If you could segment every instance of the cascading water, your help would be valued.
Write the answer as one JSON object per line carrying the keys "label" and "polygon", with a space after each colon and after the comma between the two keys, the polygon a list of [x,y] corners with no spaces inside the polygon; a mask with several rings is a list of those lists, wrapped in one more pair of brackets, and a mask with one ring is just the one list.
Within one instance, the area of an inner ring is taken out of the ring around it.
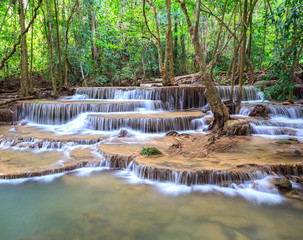
{"label": "cascading water", "polygon": [[[250,120],[251,126],[251,132],[256,135],[261,136],[272,138],[286,138],[290,136],[294,136],[300,139],[303,139],[303,108],[296,106],[291,107],[291,106],[286,107],[284,106],[272,105],[274,106],[265,106],[269,114],[269,120],[258,120],[256,119]],[[249,116],[252,111],[253,111],[254,107],[252,106],[245,106],[241,108],[239,115],[245,116]]]}
{"label": "cascading water", "polygon": [[162,110],[162,103],[159,101],[148,101],[120,102],[113,102],[109,103],[105,102],[99,103],[89,103],[85,102],[69,103],[33,103],[31,102],[23,104],[23,110],[22,110],[24,118],[29,121],[41,124],[53,124],[57,125],[66,123],[72,120],[81,113],[92,112],[125,112],[134,111],[139,109],[152,110]]}
{"label": "cascading water", "polygon": [[[130,156],[121,160],[117,154],[114,159],[101,154],[98,150],[102,139],[110,145],[112,140],[118,140],[120,133],[120,129],[127,129],[129,138],[121,139],[121,148],[126,147],[126,142],[130,145],[152,136],[162,136],[170,130],[183,131],[201,130],[205,132],[208,126],[211,112],[205,113],[202,108],[207,104],[204,94],[205,86],[181,86],[183,87],[133,88],[78,88],[74,96],[54,101],[26,101],[22,107],[22,116],[27,122],[24,127],[20,127],[26,137],[27,130],[40,128],[42,133],[36,138],[28,138],[24,137],[17,139],[0,137],[0,149],[11,149],[15,151],[30,151],[34,154],[48,153],[52,151],[64,154],[65,163],[58,161],[50,168],[3,175],[3,178],[17,178],[40,177],[44,175],[59,174],[65,172],[82,171],[78,168],[94,168],[118,169],[133,175],[138,178],[160,183],[197,187],[202,184],[208,184],[232,187],[234,189],[239,189],[257,179],[262,179],[268,175],[275,175],[272,168],[257,168],[247,171],[235,168],[226,170],[210,170],[206,168],[187,170],[185,165],[184,170],[158,166],[152,167],[148,165],[138,163]],[[302,108],[280,107],[268,107],[271,119],[261,121],[254,119],[251,123],[253,133],[264,136],[302,136],[303,126],[300,122],[303,118]],[[243,87],[242,100],[250,103],[263,101],[262,95],[253,87]],[[82,153],[86,150],[93,151],[92,155],[97,154],[95,160],[91,160],[85,156],[80,161],[68,162],[73,154]],[[223,99],[229,99],[231,87],[217,87],[218,94]],[[53,140],[45,138],[42,131],[53,131],[55,136],[62,140]],[[254,107],[249,105],[241,109],[240,115],[248,116]],[[84,134],[90,135],[95,139],[80,139]],[[238,96],[238,88],[234,89],[234,101]],[[75,140],[68,140],[72,135]]]}
{"label": "cascading water", "polygon": [[[130,99],[161,100],[165,105],[167,109],[181,109],[198,108],[203,107],[207,103],[206,99],[204,95],[205,87],[201,86],[189,86],[185,87],[169,87],[147,88],[80,88],[76,90],[76,94],[88,96],[93,99]],[[259,101],[263,99],[262,95],[256,88],[249,86],[245,86],[242,90],[242,101]],[[225,86],[227,87],[217,87],[217,91],[222,99],[229,99],[231,91],[231,87]],[[234,99],[236,99],[238,94],[238,88],[234,88]]]}

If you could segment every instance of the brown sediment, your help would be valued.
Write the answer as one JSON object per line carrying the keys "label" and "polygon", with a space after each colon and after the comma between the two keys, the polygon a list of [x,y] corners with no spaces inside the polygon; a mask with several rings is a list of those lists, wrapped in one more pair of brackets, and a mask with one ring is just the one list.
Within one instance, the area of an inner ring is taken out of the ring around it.
{"label": "brown sediment", "polygon": [[[1,178],[9,179],[33,177],[72,171],[78,168],[89,166],[105,166],[115,169],[128,169],[135,172],[138,177],[151,180],[162,181],[170,181],[186,185],[201,184],[216,184],[223,185],[261,178],[267,175],[283,175],[292,180],[300,182],[303,174],[303,155],[297,152],[303,153],[303,142],[293,141],[290,145],[279,144],[276,140],[272,140],[251,136],[221,136],[214,134],[205,135],[197,133],[195,134],[175,134],[165,137],[139,141],[130,137],[125,138],[99,144],[97,148],[104,155],[101,159],[97,157],[93,158],[90,153],[80,149],[71,152],[71,160],[64,163],[62,167],[39,164],[38,160],[33,166],[22,167],[14,166],[7,167],[7,161],[0,162]],[[0,141],[13,140],[22,147],[23,141],[37,141],[35,147],[39,149],[47,141],[51,142],[54,146],[64,144],[69,142],[93,144],[103,139],[97,135],[92,136],[88,135],[80,137],[76,135],[60,136],[42,132],[35,132],[35,128],[24,126],[16,126],[16,132],[7,132],[8,127],[3,127],[4,136]],[[164,154],[160,156],[146,157],[140,154],[142,147],[156,147]]]}

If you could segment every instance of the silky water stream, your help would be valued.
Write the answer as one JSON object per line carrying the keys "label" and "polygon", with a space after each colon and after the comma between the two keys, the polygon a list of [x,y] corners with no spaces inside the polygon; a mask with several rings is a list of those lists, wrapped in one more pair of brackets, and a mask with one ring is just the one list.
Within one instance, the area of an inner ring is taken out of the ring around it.
{"label": "silky water stream", "polygon": [[[10,179],[0,179],[0,239],[229,239],[300,239],[303,231],[303,194],[302,185],[293,183],[294,192],[284,195],[270,186],[269,181],[273,176],[269,175],[264,178],[223,186],[211,184],[199,185],[181,185],[178,181],[162,182],[143,179],[129,168],[123,169],[113,169],[106,164],[84,166],[64,172],[26,178]],[[78,89],[75,96],[57,101],[24,102],[20,126],[0,130],[0,147],[2,170],[14,171],[19,169],[25,171],[35,171],[45,167],[52,168],[75,161],[88,160],[101,161],[103,156],[95,150],[101,142],[110,144],[118,135],[121,128],[127,129],[132,135],[122,147],[151,138],[164,136],[166,131],[177,129],[181,132],[201,132],[208,125],[202,112],[182,111],[191,108],[202,108],[206,103],[200,88],[186,88],[131,89],[99,88]],[[278,117],[301,120],[300,110],[287,110],[278,112],[272,109],[272,120],[266,122],[252,122],[255,133],[270,137],[276,132],[263,133],[258,126],[274,125]],[[243,101],[259,102],[263,100],[256,90],[248,86],[244,90]],[[282,136],[295,135],[301,137],[301,124],[282,126],[275,124],[276,128],[292,128],[291,131],[284,131]],[[225,99],[229,94],[230,88],[218,88],[220,96]],[[283,116],[289,111],[298,114]]]}

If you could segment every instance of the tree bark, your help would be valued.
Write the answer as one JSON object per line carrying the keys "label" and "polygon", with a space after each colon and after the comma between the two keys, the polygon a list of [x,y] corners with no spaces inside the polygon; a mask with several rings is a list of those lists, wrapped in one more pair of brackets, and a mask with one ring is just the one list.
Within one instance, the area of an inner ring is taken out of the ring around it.
{"label": "tree bark", "polygon": [[[231,88],[230,101],[233,102],[234,95],[234,90],[236,69],[236,57],[239,49],[240,43],[238,45],[236,42],[236,38],[234,37],[234,49],[232,61],[231,66],[232,64],[232,71]],[[236,13],[235,11],[234,18],[234,36],[237,36],[236,35]],[[236,2],[236,10],[238,6],[238,2]],[[237,48],[236,46],[237,44]]]}
{"label": "tree bark", "polygon": [[[68,65],[68,49],[69,41],[68,36],[69,28],[72,18],[72,17],[78,6],[78,0],[76,0],[75,4],[71,11],[71,13],[67,21],[66,20],[65,38],[65,54],[64,75],[64,87],[67,88],[68,84]],[[65,8],[64,6],[63,13],[63,18],[65,21]],[[65,0],[63,0],[63,4],[65,7]],[[71,4],[70,7],[71,9]]]}
{"label": "tree bark", "polygon": [[200,15],[201,0],[197,0],[196,5],[194,16],[195,16],[194,23],[192,24],[185,2],[181,2],[181,7],[185,15],[188,27],[189,33],[191,36],[195,51],[196,55],[196,60],[200,67],[202,79],[206,87],[205,94],[211,110],[213,113],[213,121],[210,125],[210,129],[214,130],[223,128],[225,122],[229,120],[229,113],[227,108],[222,102],[209,74],[205,60],[205,56],[202,56],[202,53],[198,35],[198,31]]}
{"label": "tree bark", "polygon": [[222,28],[224,20],[226,7],[227,3],[228,0],[225,0],[225,3],[224,4],[222,17],[219,28],[218,32],[215,46],[212,56],[212,60],[213,62],[211,66],[210,72],[210,76],[212,79],[213,75],[213,71],[215,66],[217,55],[217,51],[219,44],[221,36]]}
{"label": "tree bark", "polygon": [[185,35],[182,33],[180,37],[181,51],[181,71],[182,73],[186,73],[187,72],[186,65],[187,57],[186,52],[185,39]]}
{"label": "tree bark", "polygon": [[174,65],[177,73],[178,72],[179,72],[178,55],[178,34],[177,36],[178,32],[178,19],[177,15],[175,15],[174,20],[175,21],[174,26],[174,31],[175,35],[174,40],[174,57],[173,55],[174,61]]}
{"label": "tree bark", "polygon": [[[28,52],[27,45],[26,34],[24,34],[22,35],[21,36],[21,90],[22,94],[24,97],[29,95],[29,86],[28,81],[29,83],[28,74]],[[23,1],[22,0],[18,0],[19,4],[19,11],[20,21],[21,33],[23,33],[25,30],[25,17],[24,12]]]}
{"label": "tree bark", "polygon": [[91,21],[90,20],[91,36],[91,46],[92,58],[94,62],[96,67],[97,67],[98,63],[97,65],[97,50],[95,44],[96,28],[96,21],[95,16],[93,12],[91,12],[91,17],[90,15]]}
{"label": "tree bark", "polygon": [[239,88],[237,102],[238,107],[239,107],[241,103],[242,94],[242,90],[244,71],[245,64],[246,48],[246,42],[247,24],[247,10],[248,0],[244,0],[244,9],[242,18],[243,20],[243,25],[242,30],[243,28],[242,37],[242,45],[240,58],[239,69],[240,67],[239,80]]}
{"label": "tree bark", "polygon": [[[150,1],[150,0],[143,0],[143,14],[145,22],[145,24],[148,30],[154,39],[155,39],[158,52],[159,66],[160,73],[162,78],[162,83],[164,86],[168,84],[169,82],[169,78],[167,64],[167,59],[168,55],[166,51],[165,50],[164,64],[163,61],[163,55],[161,41],[160,30],[160,26],[157,15],[157,11],[156,7],[153,2]],[[156,25],[156,29],[157,33],[155,35],[149,27],[146,15],[145,6],[147,1],[149,4],[153,9],[154,17]],[[166,38],[168,41],[168,35],[167,33]]]}
{"label": "tree bark", "polygon": [[174,74],[174,70],[173,51],[173,43],[172,32],[171,13],[171,0],[165,0],[166,4],[167,12],[168,30],[167,29],[168,41],[166,42],[166,46],[168,46],[168,52],[169,70],[169,84],[172,85],[173,85],[175,81]]}
{"label": "tree bark", "polygon": [[56,80],[54,74],[54,67],[53,50],[53,44],[52,29],[51,20],[51,16],[49,8],[49,4],[47,3],[46,7],[47,7],[48,20],[47,21],[48,31],[49,55],[50,72],[52,84],[52,86],[54,93],[54,97],[57,98],[58,98],[57,89],[57,85]]}
{"label": "tree bark", "polygon": [[56,21],[56,30],[57,36],[56,34],[57,40],[57,44],[58,60],[58,65],[59,79],[60,87],[64,86],[63,85],[62,71],[61,60],[61,50],[60,45],[59,28],[59,24],[58,7],[57,0],[54,0],[55,11]]}
{"label": "tree bark", "polygon": [[[264,28],[263,32],[264,30],[263,37],[263,43],[261,56],[260,63],[260,70],[262,70],[264,57],[265,49],[266,38],[267,30],[267,19],[265,19],[264,24]],[[267,2],[268,1],[264,0],[265,8],[265,14],[267,17],[268,9]]]}
{"label": "tree bark", "polygon": [[30,93],[34,92],[33,91],[33,50],[34,34],[34,25],[33,23],[31,30],[31,58],[30,69],[29,88]]}

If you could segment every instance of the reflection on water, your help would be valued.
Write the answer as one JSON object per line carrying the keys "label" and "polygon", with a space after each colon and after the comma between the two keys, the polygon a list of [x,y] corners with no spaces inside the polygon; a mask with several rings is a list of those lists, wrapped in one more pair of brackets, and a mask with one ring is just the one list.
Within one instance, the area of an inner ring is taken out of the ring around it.
{"label": "reflection on water", "polygon": [[[288,239],[300,239],[302,232],[302,223],[303,205],[301,200],[290,199],[279,205],[257,205],[238,197],[226,197],[218,191],[205,193],[197,192],[175,196],[161,193],[153,185],[145,184],[125,184],[125,178],[117,178],[112,170],[81,177],[74,174],[66,175],[50,183],[40,182],[27,182],[18,185],[0,184],[0,206],[1,216],[0,221],[1,239],[166,239]],[[299,195],[303,194],[298,190]]]}

